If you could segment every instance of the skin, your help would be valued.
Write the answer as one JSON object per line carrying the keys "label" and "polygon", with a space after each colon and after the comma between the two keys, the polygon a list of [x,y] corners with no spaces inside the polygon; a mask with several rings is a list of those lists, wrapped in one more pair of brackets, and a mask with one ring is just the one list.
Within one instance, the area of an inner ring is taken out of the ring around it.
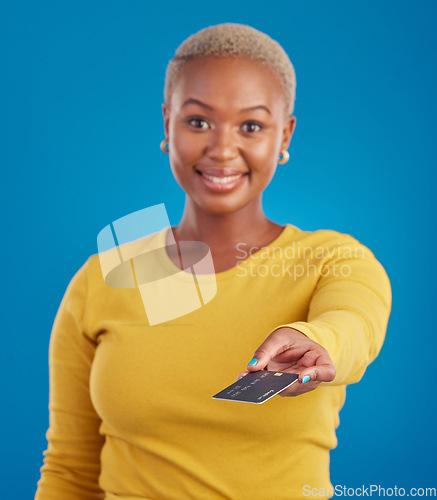
{"label": "skin", "polygon": [[[244,242],[249,248],[266,246],[279,236],[284,228],[265,217],[262,205],[262,194],[272,179],[276,170],[279,154],[289,147],[296,123],[296,117],[287,113],[285,96],[277,73],[258,61],[242,58],[210,58],[196,59],[184,65],[175,82],[169,102],[162,104],[165,135],[169,142],[169,160],[174,177],[186,194],[184,211],[179,225],[172,228],[176,241],[203,241],[209,246],[216,272],[221,272],[238,264],[237,245]],[[270,334],[254,355],[258,360],[257,364],[240,373],[237,377],[262,369],[299,373],[299,383],[281,392],[281,396],[294,396],[314,389],[323,381],[331,381],[335,376],[335,368],[326,350],[300,332],[291,328],[281,328]],[[230,192],[214,192],[207,188],[196,170],[230,168],[246,173],[243,182]],[[262,109],[242,110],[256,106],[265,106],[269,111]],[[309,375],[312,381],[302,384],[304,375]],[[183,104],[189,99],[195,99],[196,103]]]}

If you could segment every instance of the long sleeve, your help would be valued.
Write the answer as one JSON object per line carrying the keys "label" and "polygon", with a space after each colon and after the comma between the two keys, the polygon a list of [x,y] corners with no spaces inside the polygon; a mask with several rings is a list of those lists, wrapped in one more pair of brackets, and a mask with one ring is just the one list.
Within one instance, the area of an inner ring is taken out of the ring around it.
{"label": "long sleeve", "polygon": [[390,281],[384,268],[369,249],[350,236],[335,232],[341,235],[342,242],[335,249],[331,248],[325,249],[324,255],[330,257],[320,264],[320,275],[310,301],[306,322],[300,321],[277,326],[272,331],[285,326],[298,330],[314,341],[326,348],[335,365],[337,373],[334,381],[324,385],[337,385],[354,383],[360,380],[369,364],[378,356],[384,341],[392,302]]}
{"label": "long sleeve", "polygon": [[100,453],[105,437],[99,434],[100,419],[96,413],[90,398],[89,383],[91,367],[97,343],[87,336],[84,324],[85,306],[87,294],[87,261],[72,279],[63,298],[55,319],[50,339],[49,352],[50,393],[49,400],[49,428],[46,434],[48,447],[43,453],[45,457],[36,493],[35,500],[92,500],[103,499],[104,495],[98,484],[100,469]]}

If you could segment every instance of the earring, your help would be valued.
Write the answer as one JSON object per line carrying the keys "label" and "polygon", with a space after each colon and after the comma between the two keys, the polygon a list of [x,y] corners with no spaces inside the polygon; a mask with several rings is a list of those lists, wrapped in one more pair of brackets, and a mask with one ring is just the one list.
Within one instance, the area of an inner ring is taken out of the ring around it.
{"label": "earring", "polygon": [[164,139],[160,144],[160,148],[163,152],[168,153],[169,151],[169,149],[167,147],[169,142],[168,139]]}
{"label": "earring", "polygon": [[285,150],[279,154],[278,164],[284,164],[288,162],[290,156],[287,150]]}

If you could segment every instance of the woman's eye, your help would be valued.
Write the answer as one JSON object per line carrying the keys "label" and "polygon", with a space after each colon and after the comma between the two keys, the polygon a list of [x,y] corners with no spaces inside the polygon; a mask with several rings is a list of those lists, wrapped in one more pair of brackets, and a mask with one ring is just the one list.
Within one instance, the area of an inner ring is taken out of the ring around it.
{"label": "woman's eye", "polygon": [[[262,126],[259,124],[255,122],[248,122],[243,125],[243,126],[247,126],[246,131],[249,132],[254,132],[258,131],[262,129]],[[257,127],[259,128],[256,128]]]}
{"label": "woman's eye", "polygon": [[196,128],[208,128],[208,124],[204,119],[200,118],[192,118],[188,120],[187,123],[191,124]]}

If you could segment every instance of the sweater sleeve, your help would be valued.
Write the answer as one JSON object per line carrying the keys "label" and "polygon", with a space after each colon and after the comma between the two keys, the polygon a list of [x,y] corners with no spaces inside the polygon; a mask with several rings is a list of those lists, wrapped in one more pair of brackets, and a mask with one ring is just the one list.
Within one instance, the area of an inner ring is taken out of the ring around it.
{"label": "sweater sleeve", "polygon": [[72,279],[62,300],[54,322],[49,345],[49,379],[50,383],[49,404],[49,427],[46,435],[48,446],[44,453],[44,465],[40,468],[41,476],[38,482],[35,500],[92,500],[103,499],[104,495],[98,484],[100,469],[100,453],[105,437],[99,434],[100,418],[96,413],[90,398],[89,384],[91,367],[96,347],[95,341],[88,337],[84,327],[84,319],[87,290],[87,261]]}
{"label": "sweater sleeve", "polygon": [[392,301],[390,280],[384,268],[369,249],[350,236],[342,234],[342,244],[338,246],[334,256],[326,260],[320,268],[320,276],[311,298],[306,322],[300,321],[275,327],[272,331],[282,327],[290,327],[299,331],[314,341],[326,348],[336,368],[337,373],[335,380],[323,385],[340,385],[358,382],[362,377],[367,367],[378,355],[384,342]]}

